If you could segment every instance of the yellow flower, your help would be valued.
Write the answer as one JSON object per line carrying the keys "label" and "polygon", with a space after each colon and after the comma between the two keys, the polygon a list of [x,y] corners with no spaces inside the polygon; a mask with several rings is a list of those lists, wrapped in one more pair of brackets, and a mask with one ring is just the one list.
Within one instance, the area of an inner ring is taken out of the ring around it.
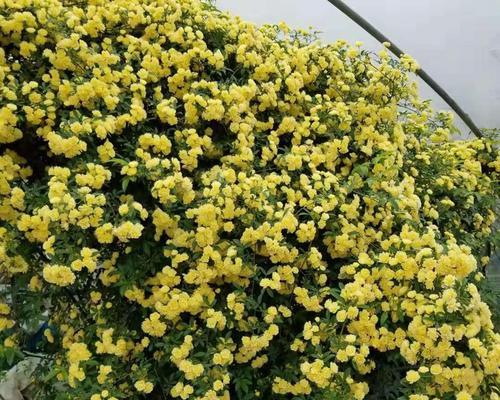
{"label": "yellow flower", "polygon": [[138,380],[134,385],[137,391],[145,393],[151,393],[153,390],[154,386],[152,382],[142,380]]}
{"label": "yellow flower", "polygon": [[69,267],[58,265],[46,265],[43,270],[43,276],[46,281],[52,284],[60,286],[67,286],[71,285],[76,281],[76,277]]}
{"label": "yellow flower", "polygon": [[110,160],[115,157],[116,154],[112,143],[107,140],[107,141],[102,144],[102,145],[97,147],[97,151],[100,159],[102,162],[106,162]]}
{"label": "yellow flower", "polygon": [[[144,227],[139,223],[134,223],[130,221],[126,221],[112,230],[114,236],[118,238],[119,241],[126,243],[132,239],[136,239],[140,237]],[[103,237],[106,238],[106,236]],[[96,234],[97,236],[97,231]]]}
{"label": "yellow flower", "polygon": [[176,111],[174,107],[175,103],[175,98],[171,100],[162,100],[157,106],[157,112],[159,117],[161,121],[170,125],[176,125],[178,121],[176,115]]}
{"label": "yellow flower", "polygon": [[372,265],[374,262],[370,257],[369,255],[363,252],[363,253],[360,254],[358,258],[359,263],[363,265]]}
{"label": "yellow flower", "polygon": [[112,367],[108,365],[100,365],[99,368],[99,375],[98,373],[97,379],[98,383],[102,385],[106,381],[108,376],[112,371]]}
{"label": "yellow flower", "polygon": [[299,225],[299,228],[296,233],[298,241],[302,243],[304,242],[308,242],[313,240],[316,234],[316,229],[313,221],[310,221],[306,224],[303,223]]}
{"label": "yellow flower", "polygon": [[213,309],[208,309],[207,312],[207,316],[206,323],[207,327],[214,329],[215,328],[221,330],[225,327],[226,321],[226,319],[224,315],[220,311],[216,311]]}
{"label": "yellow flower", "polygon": [[456,394],[456,400],[472,400],[472,396],[468,393],[465,391],[460,391],[460,392]]}
{"label": "yellow flower", "polygon": [[54,343],[54,338],[50,329],[45,329],[43,333],[49,343]]}
{"label": "yellow flower", "polygon": [[173,386],[170,392],[171,396],[175,398],[179,397],[183,400],[187,400],[194,391],[194,388],[190,385],[185,385],[181,382],[178,382],[177,384]]}
{"label": "yellow flower", "polygon": [[160,314],[155,312],[150,315],[150,317],[142,322],[142,328],[144,332],[152,336],[160,337],[164,335],[166,330],[166,324],[160,321]]}
{"label": "yellow flower", "polygon": [[442,373],[442,367],[438,364],[433,364],[430,368],[430,372],[434,375],[438,375]]}
{"label": "yellow flower", "polygon": [[91,355],[85,343],[75,343],[71,344],[68,350],[67,355],[68,361],[73,364],[77,364],[82,361],[87,361],[90,359]]}
{"label": "yellow flower", "polygon": [[114,228],[112,224],[110,223],[106,223],[101,226],[97,227],[95,231],[95,235],[99,243],[104,244],[108,243],[112,243],[114,238],[113,233]]}
{"label": "yellow flower", "polygon": [[213,360],[214,364],[218,365],[222,365],[231,364],[233,361],[233,356],[230,350],[226,349],[225,349],[220,352],[214,354],[213,356]]}
{"label": "yellow flower", "polygon": [[416,382],[420,379],[420,375],[417,371],[411,370],[406,373],[406,380],[411,384],[415,383]]}

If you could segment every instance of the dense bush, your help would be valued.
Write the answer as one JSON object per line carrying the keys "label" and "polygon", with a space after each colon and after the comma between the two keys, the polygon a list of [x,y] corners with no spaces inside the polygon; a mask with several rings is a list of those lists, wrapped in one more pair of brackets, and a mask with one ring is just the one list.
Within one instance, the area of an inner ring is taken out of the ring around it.
{"label": "dense bush", "polygon": [[479,290],[491,246],[500,159],[490,140],[449,141],[452,123],[449,113],[434,114],[418,97],[410,72],[419,67],[409,56],[393,61],[384,49],[376,56],[343,41],[321,46],[312,34],[289,30],[285,25],[258,27],[229,16],[198,0],[92,0],[63,3],[59,0],[0,0],[0,340],[0,368],[6,369],[31,351],[44,358],[35,374],[38,399],[365,399],[499,399],[500,340]]}

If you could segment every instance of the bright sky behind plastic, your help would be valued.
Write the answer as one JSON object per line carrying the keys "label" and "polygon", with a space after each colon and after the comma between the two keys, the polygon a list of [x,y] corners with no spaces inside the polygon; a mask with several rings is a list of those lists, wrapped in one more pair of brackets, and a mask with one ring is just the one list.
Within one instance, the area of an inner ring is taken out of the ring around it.
{"label": "bright sky behind plastic", "polygon": [[[500,128],[500,0],[345,0],[349,5],[405,51],[412,55],[427,72],[444,88],[471,117],[480,128]],[[306,28],[310,26],[322,32],[321,38],[325,42],[331,42],[341,38],[353,42],[360,39],[368,49],[376,50],[380,48],[377,41],[325,0],[217,0],[216,6],[258,24],[284,21],[293,28]],[[449,107],[422,82],[420,86],[422,97],[433,99],[434,109],[449,109]],[[464,132],[468,131],[456,117],[457,124]]]}

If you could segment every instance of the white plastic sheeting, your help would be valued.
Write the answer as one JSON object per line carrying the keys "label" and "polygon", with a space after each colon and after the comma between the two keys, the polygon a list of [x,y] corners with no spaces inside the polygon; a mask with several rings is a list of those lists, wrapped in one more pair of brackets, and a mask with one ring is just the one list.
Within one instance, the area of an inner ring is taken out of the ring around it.
{"label": "white plastic sheeting", "polygon": [[40,361],[40,358],[34,357],[28,357],[16,365],[10,370],[7,373],[0,382],[0,400],[29,400],[29,396],[26,394],[26,390],[32,382],[32,375]]}

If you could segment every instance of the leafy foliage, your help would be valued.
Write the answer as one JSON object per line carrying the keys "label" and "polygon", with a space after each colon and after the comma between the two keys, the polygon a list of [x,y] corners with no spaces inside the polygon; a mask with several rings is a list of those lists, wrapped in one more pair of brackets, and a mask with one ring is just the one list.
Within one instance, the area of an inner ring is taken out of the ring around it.
{"label": "leafy foliage", "polygon": [[449,141],[454,130],[450,114],[432,112],[429,102],[420,100],[410,74],[419,67],[408,55],[394,61],[384,48],[376,55],[342,41],[323,46],[314,32],[290,30],[285,24],[258,27],[219,12],[212,3],[193,0],[2,0],[0,4],[0,366],[2,371],[35,352],[43,359],[34,373],[36,399],[282,399],[499,399],[500,339],[496,331],[498,294],[484,276],[484,269],[498,242],[494,232],[500,165],[494,131],[481,140]]}

